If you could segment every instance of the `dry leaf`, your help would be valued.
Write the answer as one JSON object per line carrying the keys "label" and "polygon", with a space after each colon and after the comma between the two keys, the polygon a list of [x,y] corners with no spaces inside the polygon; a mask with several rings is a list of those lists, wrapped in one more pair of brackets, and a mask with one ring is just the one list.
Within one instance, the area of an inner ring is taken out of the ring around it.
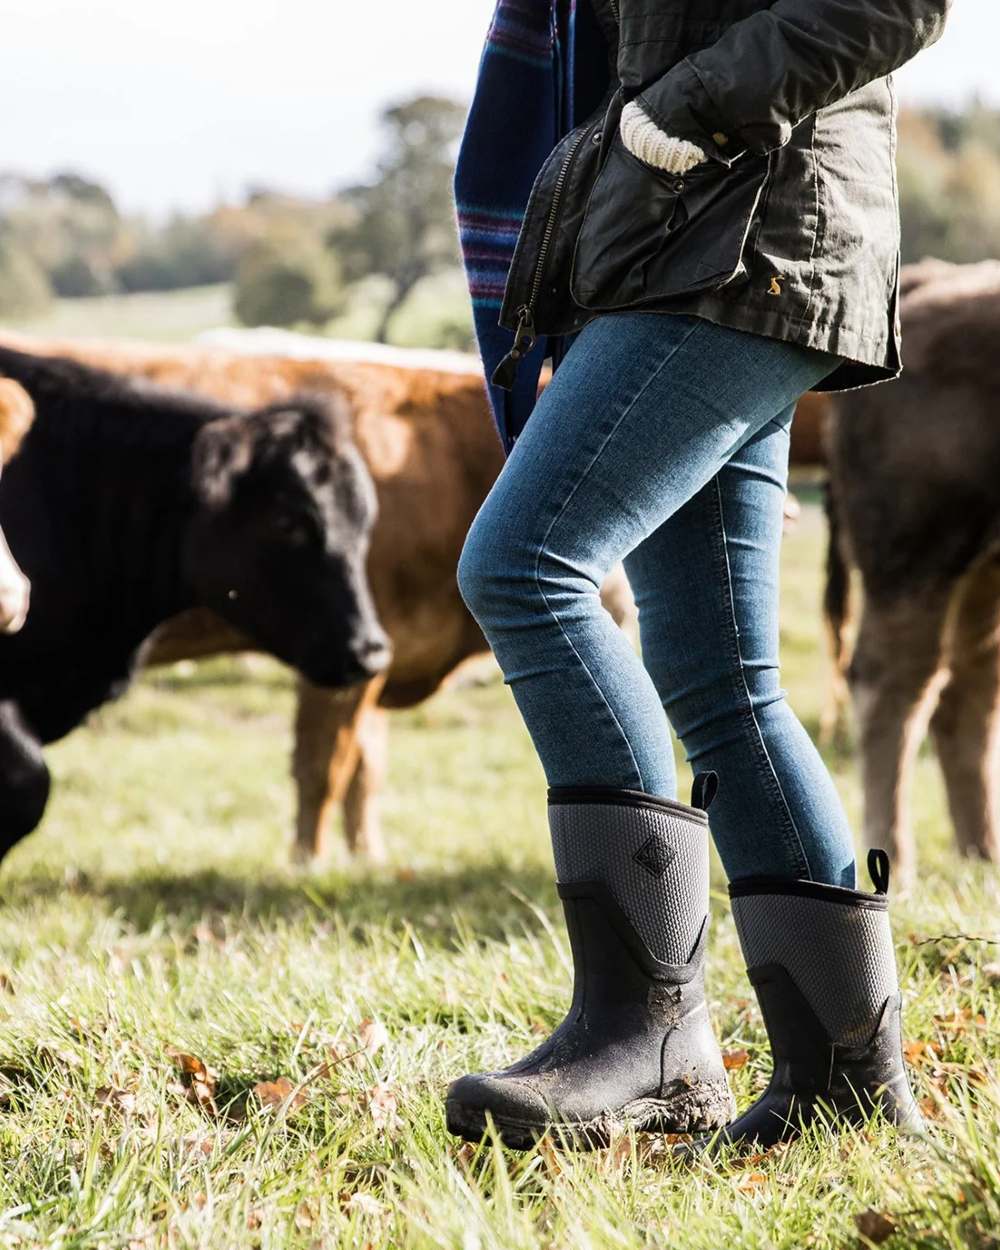
{"label": "dry leaf", "polygon": [[630,1159],[632,1154],[631,1139],[627,1133],[621,1132],[610,1143],[605,1155],[605,1163],[612,1171],[620,1171]]}
{"label": "dry leaf", "polygon": [[367,1092],[367,1101],[369,1114],[375,1127],[383,1131],[391,1131],[398,1126],[397,1097],[391,1086],[383,1083],[371,1087]]}
{"label": "dry leaf", "polygon": [[936,1014],[934,1018],[939,1028],[943,1031],[956,1034],[966,1033],[970,1027],[981,1030],[986,1027],[985,1017],[981,1015],[974,1015],[969,1007],[956,1008],[951,1015]]}
{"label": "dry leaf", "polygon": [[756,1190],[766,1183],[768,1178],[766,1174],[760,1171],[756,1171],[748,1174],[740,1180],[740,1182],[736,1187],[739,1192],[752,1192]]}
{"label": "dry leaf", "polygon": [[887,1215],[873,1209],[868,1209],[860,1213],[854,1215],[854,1221],[860,1235],[875,1244],[880,1244],[888,1239],[896,1230],[896,1223]]}
{"label": "dry leaf", "polygon": [[299,1230],[303,1231],[313,1226],[316,1216],[315,1204],[308,1199],[304,1199],[298,1206],[295,1213],[294,1220],[295,1227]]}
{"label": "dry leaf", "polygon": [[297,1110],[307,1103],[307,1098],[304,1091],[298,1088],[286,1077],[280,1077],[272,1082],[260,1082],[253,1087],[253,1092],[264,1108],[277,1108],[286,1104],[289,1111]]}
{"label": "dry leaf", "polygon": [[546,1135],[541,1138],[537,1145],[538,1153],[549,1175],[554,1179],[558,1178],[563,1170],[563,1161],[551,1138]]}
{"label": "dry leaf", "polygon": [[387,1030],[379,1020],[367,1019],[362,1022],[359,1031],[360,1044],[366,1054],[373,1056],[388,1044],[389,1038]]}
{"label": "dry leaf", "polygon": [[369,1216],[379,1216],[383,1214],[385,1207],[375,1198],[369,1194],[361,1192],[353,1192],[346,1200],[343,1207],[349,1211]]}
{"label": "dry leaf", "polygon": [[923,1040],[906,1041],[903,1048],[906,1060],[913,1066],[927,1066],[942,1055],[942,1046],[935,1041]]}
{"label": "dry leaf", "polygon": [[127,1115],[135,1111],[136,1103],[136,1097],[134,1092],[107,1086],[98,1088],[95,1094],[95,1102],[98,1107],[108,1107]]}
{"label": "dry leaf", "polygon": [[188,1100],[213,1117],[219,1114],[214,1098],[217,1076],[199,1057],[168,1046],[166,1053],[180,1069],[185,1081],[184,1087]]}
{"label": "dry leaf", "polygon": [[723,1062],[725,1070],[736,1070],[742,1068],[748,1063],[749,1057],[748,1051],[744,1049],[737,1049],[723,1052]]}
{"label": "dry leaf", "polygon": [[14,985],[10,974],[4,971],[0,971],[0,993],[4,993],[14,995]]}

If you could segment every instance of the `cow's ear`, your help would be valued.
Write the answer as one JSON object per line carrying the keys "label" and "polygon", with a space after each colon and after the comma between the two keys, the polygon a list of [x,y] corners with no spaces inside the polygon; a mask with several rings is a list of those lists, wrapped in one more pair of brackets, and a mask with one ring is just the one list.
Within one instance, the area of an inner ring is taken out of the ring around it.
{"label": "cow's ear", "polygon": [[237,480],[248,468],[252,459],[252,438],[248,423],[243,417],[234,416],[213,420],[201,428],[194,440],[192,463],[193,483],[197,496],[209,507],[222,507],[231,501]]}
{"label": "cow's ear", "polygon": [[16,454],[34,419],[35,413],[34,405],[30,396],[19,383],[11,379],[0,378],[0,463],[6,463]]}

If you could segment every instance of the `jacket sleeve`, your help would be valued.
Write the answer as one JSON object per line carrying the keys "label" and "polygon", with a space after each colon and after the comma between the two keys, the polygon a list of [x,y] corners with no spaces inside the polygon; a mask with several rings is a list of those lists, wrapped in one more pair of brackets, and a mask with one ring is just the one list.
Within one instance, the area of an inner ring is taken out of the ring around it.
{"label": "jacket sleeve", "polygon": [[856,89],[893,71],[940,37],[952,0],[778,0],[770,6],[735,23],[713,44],[685,58],[647,86],[635,98],[665,133],[697,143],[711,156],[727,164],[743,152],[765,153],[788,142],[794,126],[821,107],[834,103]]}

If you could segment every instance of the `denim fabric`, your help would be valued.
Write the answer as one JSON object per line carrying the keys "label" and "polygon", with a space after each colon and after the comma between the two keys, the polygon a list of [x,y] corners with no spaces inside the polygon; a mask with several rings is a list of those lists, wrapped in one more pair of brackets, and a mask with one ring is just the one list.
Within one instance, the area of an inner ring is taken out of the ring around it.
{"label": "denim fabric", "polygon": [[[715,769],[721,786],[710,812],[710,827],[729,879],[767,873],[854,886],[854,854],[850,830],[832,780],[779,685],[778,571],[791,420],[798,397],[838,365],[837,356],[680,314],[614,312],[594,319],[576,335],[471,527],[458,566],[461,595],[483,629],[523,716],[551,786],[608,785],[676,798],[671,723],[695,769]],[[598,591],[608,571],[622,558],[638,603],[642,659],[602,607]]]}

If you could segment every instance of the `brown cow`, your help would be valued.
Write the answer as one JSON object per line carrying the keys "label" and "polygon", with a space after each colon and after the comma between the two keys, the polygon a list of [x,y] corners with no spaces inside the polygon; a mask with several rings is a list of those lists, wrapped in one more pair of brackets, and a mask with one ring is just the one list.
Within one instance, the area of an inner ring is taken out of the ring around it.
{"label": "brown cow", "polygon": [[[958,266],[930,259],[902,269],[905,369],[899,380],[834,397],[830,429],[831,517],[827,610],[840,669],[848,678],[858,720],[865,803],[864,834],[869,845],[887,847],[903,880],[913,879],[915,860],[908,795],[913,760],[928,719],[944,776],[957,843],[964,853],[1000,861],[997,763],[1000,756],[1000,421],[1000,261]],[[858,569],[865,596],[855,645],[848,667],[847,610],[851,567]]]}
{"label": "brown cow", "polygon": [[[304,858],[322,851],[334,808],[345,803],[348,843],[378,859],[382,851],[370,796],[378,767],[374,743],[385,736],[375,709],[409,706],[429,696],[463,659],[484,651],[483,637],[462,603],[455,580],[455,567],[464,536],[501,463],[501,451],[487,414],[481,373],[472,361],[463,369],[452,353],[440,353],[441,369],[427,368],[428,354],[415,353],[421,367],[411,367],[405,353],[361,362],[259,358],[203,348],[165,348],[132,344],[37,340],[7,334],[4,340],[33,352],[64,355],[101,367],[191,390],[231,405],[249,406],[274,402],[296,393],[328,391],[336,384],[346,396],[353,415],[356,442],[371,470],[379,498],[379,515],[372,537],[369,566],[372,589],[385,629],[396,642],[392,667],[382,690],[375,681],[361,693],[335,695],[301,683],[294,763],[299,792],[297,847]],[[247,642],[208,613],[179,619],[164,636],[155,637],[147,654],[152,662],[247,648]]]}
{"label": "brown cow", "polygon": [[[387,678],[339,695],[299,681],[293,771],[299,792],[295,853],[304,860],[324,854],[335,809],[342,804],[347,847],[377,862],[384,854],[376,804],[386,755],[387,709],[415,705],[430,695],[465,659],[485,653],[486,643],[459,596],[454,572],[466,531],[503,461],[489,417],[480,369],[475,359],[444,352],[407,351],[281,336],[281,358],[208,348],[17,339],[18,346],[77,358],[91,364],[196,391],[226,403],[248,405],[271,402],[300,391],[322,392],[336,385],[347,394],[354,417],[354,436],[375,480],[380,505],[369,557],[370,581],[381,621],[394,643],[393,661]],[[143,661],[152,665],[249,648],[247,641],[210,613],[195,612],[176,619],[149,639]],[[618,573],[603,590],[605,604],[621,624],[635,615],[625,578]],[[255,352],[261,340],[252,334],[249,340]],[[293,346],[306,358],[290,358]]]}
{"label": "brown cow", "polygon": [[[10,551],[2,531],[0,531],[0,634],[17,633],[25,623],[30,599],[30,585]],[[11,380],[0,378],[0,468],[14,456],[33,421],[34,411],[31,399],[19,384]]]}

